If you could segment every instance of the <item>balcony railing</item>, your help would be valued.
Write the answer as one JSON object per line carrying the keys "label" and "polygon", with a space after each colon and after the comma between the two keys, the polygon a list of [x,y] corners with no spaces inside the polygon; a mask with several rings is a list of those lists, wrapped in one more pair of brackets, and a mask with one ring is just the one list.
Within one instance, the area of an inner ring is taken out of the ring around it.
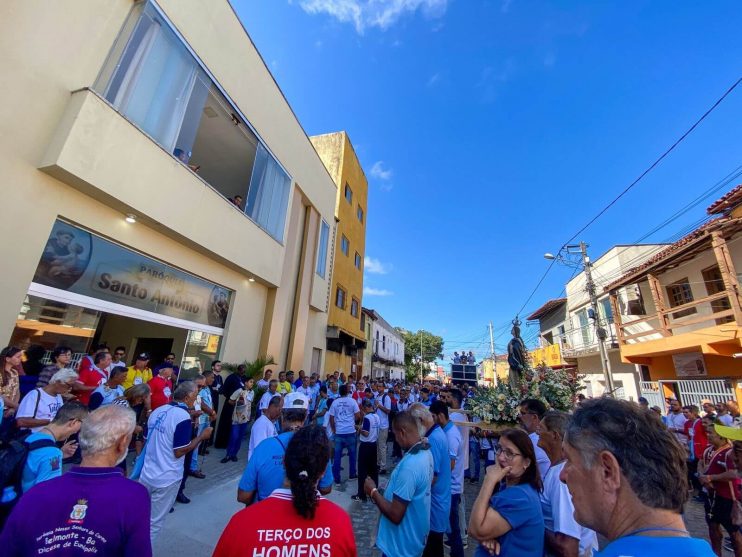
{"label": "balcony railing", "polygon": [[[728,291],[724,291],[690,302],[672,307],[659,309],[654,314],[618,323],[618,337],[621,344],[632,344],[666,337],[726,323],[734,322],[734,310],[730,307]],[[623,320],[634,316],[622,316]]]}

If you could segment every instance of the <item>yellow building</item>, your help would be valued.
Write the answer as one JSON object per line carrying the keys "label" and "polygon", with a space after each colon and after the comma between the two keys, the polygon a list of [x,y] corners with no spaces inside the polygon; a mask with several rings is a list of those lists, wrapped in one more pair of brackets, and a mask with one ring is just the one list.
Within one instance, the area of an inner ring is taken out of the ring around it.
{"label": "yellow building", "polygon": [[191,0],[50,2],[14,0],[5,3],[0,25],[4,74],[11,85],[0,89],[3,185],[0,253],[5,261],[0,309],[0,337],[24,348],[34,343],[49,351],[59,344],[70,346],[78,359],[96,343],[124,347],[129,362],[136,353],[150,352],[154,366],[171,351],[187,370],[203,369],[215,358],[236,362],[270,353],[280,368],[322,370],[324,358],[330,266],[322,223],[333,221],[337,190],[278,86],[227,0],[200,2]]}
{"label": "yellow building", "polygon": [[[337,370],[346,374],[363,375],[363,364],[360,352],[366,345],[365,334],[361,317],[365,247],[368,186],[367,180],[347,133],[343,131],[311,137],[311,141],[337,187],[335,210],[334,244],[329,312],[328,317],[325,371],[330,372]],[[329,223],[322,222],[323,230],[330,231]]]}

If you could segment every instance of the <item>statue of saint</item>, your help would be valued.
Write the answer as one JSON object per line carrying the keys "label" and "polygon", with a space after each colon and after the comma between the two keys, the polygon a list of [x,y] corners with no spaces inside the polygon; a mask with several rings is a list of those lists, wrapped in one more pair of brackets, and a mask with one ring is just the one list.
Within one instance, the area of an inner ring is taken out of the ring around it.
{"label": "statue of saint", "polygon": [[525,344],[520,335],[519,321],[517,317],[513,324],[514,325],[511,331],[512,337],[508,345],[509,382],[511,388],[518,389],[523,377],[523,373],[526,365],[526,356]]}

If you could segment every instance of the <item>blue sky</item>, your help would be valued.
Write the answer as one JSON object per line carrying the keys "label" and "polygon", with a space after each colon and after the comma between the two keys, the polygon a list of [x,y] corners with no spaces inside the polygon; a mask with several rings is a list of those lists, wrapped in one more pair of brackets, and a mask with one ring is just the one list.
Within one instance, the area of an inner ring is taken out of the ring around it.
{"label": "blue sky", "polygon": [[[548,265],[541,255],[557,249],[662,153],[742,74],[742,12],[736,2],[549,2],[510,0],[232,0],[234,7],[309,135],[345,129],[350,135],[370,182],[367,242],[364,306],[378,310],[390,323],[414,330],[425,328],[444,337],[446,354],[462,349],[488,353],[487,322],[494,322],[498,353],[508,341],[509,324]],[[742,164],[739,128],[742,100],[740,85],[680,147],[612,209],[578,238],[589,243],[593,260],[614,244],[633,243]],[[741,181],[741,177],[644,241],[663,241],[702,218],[707,204]],[[559,294],[573,270],[556,265],[520,317]],[[528,341],[537,328],[528,327],[523,335]]]}

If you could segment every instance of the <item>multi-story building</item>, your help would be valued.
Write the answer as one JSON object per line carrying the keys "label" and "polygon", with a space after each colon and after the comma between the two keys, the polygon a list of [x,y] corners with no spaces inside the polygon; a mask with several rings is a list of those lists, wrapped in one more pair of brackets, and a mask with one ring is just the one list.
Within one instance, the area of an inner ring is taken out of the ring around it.
{"label": "multi-story building", "polygon": [[605,391],[606,387],[596,330],[596,320],[608,335],[604,342],[613,379],[616,397],[637,400],[639,393],[639,375],[635,365],[622,361],[620,355],[616,329],[609,295],[605,288],[609,282],[622,274],[638,262],[645,261],[664,246],[652,245],[616,245],[590,264],[598,300],[598,315],[593,315],[586,286],[586,277],[583,271],[573,277],[566,285],[566,297],[549,301],[527,318],[539,321],[540,330],[539,343],[544,353],[537,352],[532,356],[551,365],[575,368],[578,373],[585,375],[586,396],[601,396]]}
{"label": "multi-story building", "polygon": [[[336,370],[358,377],[363,375],[362,362],[358,357],[358,351],[365,347],[365,337],[361,317],[365,248],[368,183],[346,131],[310,137],[311,141],[337,186],[333,245],[334,245],[329,312],[328,316],[325,367],[329,373]],[[323,220],[321,234],[330,235],[330,224]]]}
{"label": "multi-story building", "polygon": [[404,357],[405,351],[405,341],[401,334],[381,317],[375,310],[363,308],[364,320],[364,329],[367,335],[367,347],[363,356],[365,373],[372,378],[404,379],[405,375]]}
{"label": "multi-story building", "polygon": [[0,300],[0,331],[12,345],[37,344],[48,350],[62,343],[81,355],[98,341],[126,347],[129,357],[148,350],[155,365],[169,351],[175,352],[185,368],[203,368],[214,358],[239,362],[269,353],[280,368],[322,370],[324,358],[330,270],[327,235],[322,224],[333,222],[337,188],[228,1],[184,2],[177,0],[43,3],[13,0],[0,24],[4,47],[5,75],[13,83],[0,91],[2,129],[3,219],[4,296]]}
{"label": "multi-story building", "polygon": [[740,271],[742,264],[742,186],[738,186],[708,208],[708,213],[713,219],[641,263],[627,270],[609,284],[616,323],[616,330],[622,361],[642,368],[642,394],[663,409],[665,397],[676,397],[684,404],[698,404],[703,397],[722,402],[735,396],[735,389],[742,378],[742,304],[740,296]]}

